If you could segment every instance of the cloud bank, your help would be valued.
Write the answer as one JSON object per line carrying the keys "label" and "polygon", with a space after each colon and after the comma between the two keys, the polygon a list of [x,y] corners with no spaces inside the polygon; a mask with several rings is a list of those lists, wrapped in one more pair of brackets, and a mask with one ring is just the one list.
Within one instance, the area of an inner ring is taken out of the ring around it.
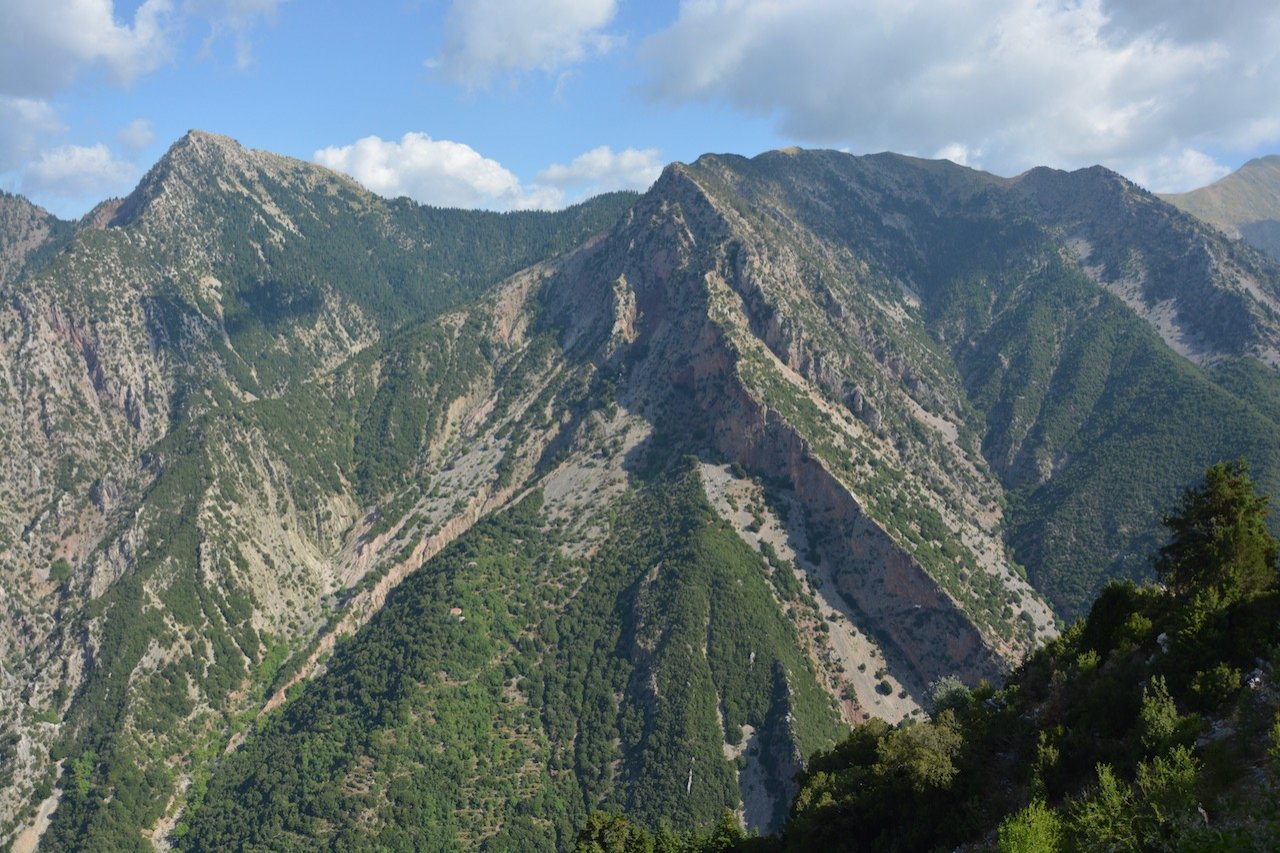
{"label": "cloud bank", "polygon": [[65,199],[99,198],[126,193],[138,177],[138,168],[133,164],[115,157],[104,144],[91,146],[64,145],[43,151],[25,170],[22,181],[24,194],[48,196]]}
{"label": "cloud bank", "polygon": [[19,168],[39,150],[43,139],[66,130],[52,106],[41,100],[0,95],[0,172]]}
{"label": "cloud bank", "polygon": [[556,187],[572,200],[578,200],[604,192],[623,189],[641,191],[648,189],[659,176],[663,166],[658,149],[642,149],[629,148],[616,153],[608,146],[601,146],[577,156],[568,165],[554,164],[539,172],[536,178],[538,184]]}
{"label": "cloud bank", "polygon": [[683,0],[677,21],[642,44],[642,57],[652,76],[650,94],[664,102],[715,101],[773,120],[782,134],[809,144],[844,146],[861,151],[892,149],[925,155],[958,154],[974,165],[1009,175],[1039,164],[1073,167],[1099,162],[1133,175],[1145,167],[1147,180],[1156,184],[1214,177],[1221,169],[1207,152],[1226,149],[1244,150],[1280,138],[1280,6],[1260,0],[1233,0],[1212,4],[1127,0],[1056,2],[1033,0],[944,0],[929,3],[871,0]]}
{"label": "cloud bank", "polygon": [[85,68],[100,67],[114,84],[126,84],[164,64],[171,58],[169,36],[175,13],[171,0],[146,0],[138,7],[130,23],[117,23],[113,0],[6,0],[0,6],[0,93],[13,96],[46,97],[69,85]]}

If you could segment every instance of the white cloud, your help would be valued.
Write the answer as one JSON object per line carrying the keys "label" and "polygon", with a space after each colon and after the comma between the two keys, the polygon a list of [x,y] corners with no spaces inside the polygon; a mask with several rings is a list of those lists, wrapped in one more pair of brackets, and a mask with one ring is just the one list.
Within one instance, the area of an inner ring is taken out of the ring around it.
{"label": "white cloud", "polygon": [[422,203],[445,207],[480,208],[503,210],[557,207],[563,195],[556,189],[523,186],[516,176],[496,161],[483,156],[465,144],[446,140],[434,140],[425,134],[409,132],[397,142],[370,135],[350,145],[324,148],[315,153],[314,159],[321,164],[351,176],[372,191],[386,197],[407,196]]}
{"label": "white cloud", "polygon": [[11,97],[0,95],[0,172],[18,168],[32,157],[39,149],[44,138],[62,132],[66,129],[51,106],[47,102],[35,99]]}
{"label": "white cloud", "polygon": [[1205,186],[1223,177],[1230,172],[1230,168],[1218,162],[1203,152],[1188,148],[1176,153],[1163,154],[1149,163],[1139,165],[1126,175],[1137,183],[1154,192],[1177,192]]}
{"label": "white cloud", "polygon": [[663,166],[659,150],[629,148],[616,153],[608,146],[601,146],[577,156],[569,165],[553,164],[537,174],[536,181],[541,185],[549,185],[568,192],[576,200],[608,191],[624,189],[644,191],[659,177]]}
{"label": "white cloud", "polygon": [[5,0],[0,5],[0,93],[16,96],[45,97],[70,84],[85,67],[101,67],[113,83],[126,84],[170,60],[169,32],[175,12],[170,0],[145,0],[136,10],[131,23],[118,23],[113,0]]}
{"label": "white cloud", "polygon": [[47,196],[89,203],[105,196],[126,193],[137,177],[137,168],[132,164],[117,158],[102,144],[90,146],[65,145],[43,151],[25,170],[22,180],[23,193],[32,196]]}
{"label": "white cloud", "polygon": [[131,153],[135,155],[139,153],[154,141],[154,133],[150,121],[142,119],[135,119],[118,132],[117,137],[121,144]]}
{"label": "white cloud", "polygon": [[447,79],[471,87],[487,85],[495,76],[536,70],[552,72],[607,51],[617,43],[617,39],[603,32],[617,12],[617,0],[454,0],[445,21],[444,42],[439,55],[428,63]]}
{"label": "white cloud", "polygon": [[970,151],[968,147],[959,143],[950,143],[931,155],[935,159],[945,159],[957,164],[967,166],[982,156],[980,151]]}
{"label": "white cloud", "polygon": [[191,20],[202,20],[210,27],[205,51],[224,36],[233,40],[236,64],[243,69],[251,62],[251,31],[262,22],[270,19],[285,0],[145,0],[134,9],[131,21],[124,18],[115,0],[3,0],[0,4],[0,94],[30,97],[48,97],[71,85],[84,70],[101,69],[113,85],[126,85],[172,61],[178,31]]}
{"label": "white cloud", "polygon": [[677,21],[642,45],[642,54],[653,74],[652,92],[660,101],[723,101],[743,111],[771,118],[783,134],[808,144],[847,145],[859,151],[894,150],[924,154],[965,151],[972,164],[1008,175],[1038,164],[1072,167],[1099,162],[1126,173],[1164,163],[1172,180],[1183,167],[1183,151],[1233,147],[1244,150],[1280,140],[1280,9],[1272,0],[1227,0],[1213,5],[1149,0],[943,0],[929,3],[889,0],[683,0]]}

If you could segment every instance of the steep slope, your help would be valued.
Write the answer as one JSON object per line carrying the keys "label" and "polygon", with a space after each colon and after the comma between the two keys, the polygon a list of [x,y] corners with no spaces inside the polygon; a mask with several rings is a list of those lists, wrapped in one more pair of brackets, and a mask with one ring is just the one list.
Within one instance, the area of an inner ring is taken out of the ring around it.
{"label": "steep slope", "polygon": [[[338,365],[412,321],[436,315],[483,290],[507,274],[579,242],[614,219],[631,197],[611,196],[561,213],[505,215],[437,210],[381,200],[330,171],[242,148],[230,140],[194,131],[176,144],[127,200],[106,204],[72,230],[41,218],[20,200],[9,198],[5,247],[28,246],[20,275],[4,283],[0,312],[0,396],[5,408],[0,517],[0,677],[19,702],[4,703],[0,728],[18,739],[14,771],[0,798],[5,821],[48,791],[47,749],[82,726],[100,734],[127,727],[95,698],[111,694],[116,712],[149,715],[149,703],[165,696],[222,713],[238,696],[243,670],[267,654],[254,637],[262,630],[281,651],[312,638],[324,619],[322,603],[333,590],[357,581],[370,562],[344,563],[345,535],[385,486],[342,465],[353,426],[337,432],[314,414],[331,406],[316,384]],[[156,692],[142,674],[167,677],[170,693]],[[190,731],[171,740],[183,755],[193,747]],[[198,678],[181,698],[184,666]],[[148,612],[144,602],[164,602],[170,613]],[[222,537],[245,547],[206,547]],[[303,386],[302,402],[283,399]],[[183,637],[198,629],[209,643]]]}
{"label": "steep slope", "polygon": [[[1256,460],[1264,486],[1276,484],[1276,420],[1262,403],[1276,393],[1277,301],[1280,272],[1267,260],[1168,207],[1114,173],[1096,168],[1069,174],[1038,169],[1011,181],[938,162],[888,155],[854,158],[829,152],[773,153],[756,158],[705,157],[690,171],[767,236],[756,245],[796,247],[784,286],[743,296],[761,339],[842,407],[889,437],[900,457],[889,471],[967,455],[978,474],[952,491],[981,497],[986,479],[990,523],[1001,519],[1017,560],[1061,612],[1072,615],[1112,576],[1144,574],[1160,508],[1203,466],[1244,453]],[[957,517],[982,517],[949,495]],[[939,430],[928,450],[910,450],[930,430]],[[959,475],[934,473],[928,491]],[[875,495],[876,477],[853,489]],[[1197,351],[1172,349],[1181,341],[1199,342]]]}
{"label": "steep slope", "polygon": [[[1267,641],[1280,617],[1275,558],[1279,546],[1261,523],[1267,500],[1256,497],[1243,471],[1225,465],[1212,468],[1172,513],[1172,544],[1160,555],[1179,568],[1165,575],[1165,586],[1119,583],[1109,586],[1080,623],[1025,662],[1002,691],[951,691],[939,697],[930,724],[893,731],[882,725],[864,726],[833,752],[816,758],[806,774],[786,832],[774,849],[910,850],[976,846],[986,850],[998,836],[1001,849],[1274,849],[1280,828],[1280,692],[1276,685],[1277,649]],[[926,811],[939,819],[920,822],[918,815]],[[1234,521],[1207,526],[1207,517]]]}
{"label": "steep slope", "polygon": [[1213,225],[1234,239],[1241,239],[1275,259],[1280,261],[1280,155],[1270,155],[1251,160],[1229,175],[1208,186],[1185,193],[1162,195],[1163,199],[1176,207]]}
{"label": "steep slope", "polygon": [[73,229],[70,223],[63,222],[20,196],[0,192],[0,286],[19,277],[30,267],[34,267],[69,236]]}
{"label": "steep slope", "polygon": [[590,559],[568,558],[558,549],[538,492],[480,524],[405,584],[369,628],[336,654],[327,673],[224,765],[193,812],[182,844],[196,850],[242,845],[288,849],[313,843],[544,848],[567,845],[589,808],[603,801],[688,826],[740,801],[734,762],[724,755],[725,730],[752,732],[748,749],[786,761],[836,734],[835,716],[796,644],[794,631],[774,604],[758,557],[744,547],[699,498],[697,472],[687,468],[683,475],[655,480],[619,507],[612,534]]}
{"label": "steep slope", "polygon": [[574,849],[798,851],[1037,850],[1273,850],[1280,835],[1280,696],[1274,679],[1280,656],[1265,638],[1273,634],[1280,610],[1276,560],[1280,545],[1266,530],[1267,499],[1254,493],[1243,465],[1214,465],[1170,516],[1171,542],[1157,555],[1166,586],[1114,583],[1094,603],[1088,616],[1023,663],[1001,690],[988,685],[968,691],[952,679],[938,684],[931,697],[929,720],[893,727],[878,719],[859,726],[836,748],[814,756],[800,777],[801,787],[784,830],[771,838],[751,838],[725,819],[675,838],[668,829],[649,833],[631,814],[594,814],[580,833]]}

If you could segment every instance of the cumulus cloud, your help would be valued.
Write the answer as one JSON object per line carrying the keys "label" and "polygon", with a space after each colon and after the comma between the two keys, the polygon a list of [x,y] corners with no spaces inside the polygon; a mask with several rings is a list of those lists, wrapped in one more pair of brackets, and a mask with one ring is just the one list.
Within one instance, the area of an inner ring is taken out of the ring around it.
{"label": "cumulus cloud", "polygon": [[18,98],[0,95],[0,172],[17,168],[29,160],[40,148],[43,140],[49,136],[63,132],[66,128],[59,119],[54,109],[46,102],[38,99]]}
{"label": "cumulus cloud", "polygon": [[[922,154],[960,153],[974,165],[1009,175],[1040,163],[1069,168],[1099,162],[1130,174],[1147,165],[1148,179],[1160,184],[1180,173],[1192,177],[1183,152],[1233,148],[1244,150],[1280,139],[1280,9],[1270,0],[1229,0],[1211,5],[1140,0],[1081,0],[1065,3],[1036,0],[949,0],[937,3],[905,3],[893,0],[683,0],[677,21],[642,45],[642,55],[652,73],[652,95],[670,102],[710,100],[773,119],[783,134],[810,144],[847,145],[860,152],[890,149]],[[1169,171],[1155,174],[1159,162]]]}
{"label": "cumulus cloud", "polygon": [[350,145],[324,148],[315,153],[314,159],[321,164],[351,176],[373,192],[389,197],[407,196],[425,204],[446,207],[483,208],[502,210],[557,207],[562,197],[558,190],[523,186],[517,176],[496,161],[485,157],[466,144],[445,140],[434,140],[426,134],[410,132],[397,141],[368,136]]}
{"label": "cumulus cloud", "polygon": [[43,151],[25,170],[22,180],[23,193],[29,195],[85,202],[127,192],[137,176],[137,169],[132,163],[116,158],[102,143],[92,146],[63,145]]}
{"label": "cumulus cloud", "polygon": [[471,87],[487,85],[496,76],[535,70],[552,72],[607,51],[617,43],[617,39],[603,31],[616,15],[618,0],[454,0],[446,17],[444,39],[440,54],[428,63],[448,80]]}
{"label": "cumulus cloud", "polygon": [[205,21],[210,31],[205,43],[206,52],[224,36],[233,41],[236,64],[243,68],[251,62],[251,30],[273,16],[284,0],[145,0],[133,10],[132,20],[123,17],[114,0],[4,0],[0,5],[0,95],[46,98],[67,87],[86,69],[101,69],[112,84],[124,85],[172,61],[177,33],[192,20]]}
{"label": "cumulus cloud", "polygon": [[70,84],[84,67],[101,67],[113,83],[125,84],[169,61],[170,55],[169,34],[175,11],[171,0],[145,0],[135,11],[131,22],[118,23],[113,0],[6,0],[0,4],[0,94],[30,97],[45,97]]}
{"label": "cumulus cloud", "polygon": [[608,146],[601,146],[577,156],[568,165],[554,164],[539,172],[536,178],[537,183],[558,188],[575,200],[613,190],[627,189],[643,191],[653,184],[660,174],[663,166],[658,149],[641,149],[629,148],[616,153]]}

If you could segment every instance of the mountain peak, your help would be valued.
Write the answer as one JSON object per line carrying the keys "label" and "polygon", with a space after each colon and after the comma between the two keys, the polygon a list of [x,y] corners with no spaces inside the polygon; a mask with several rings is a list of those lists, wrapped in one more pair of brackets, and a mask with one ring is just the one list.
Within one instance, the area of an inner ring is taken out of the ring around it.
{"label": "mountain peak", "polygon": [[361,194],[366,193],[350,179],[317,165],[261,150],[248,148],[233,138],[193,128],[174,143],[121,205],[109,225],[121,227],[139,220],[146,211],[158,207],[189,212],[200,197],[212,194],[252,197],[268,207],[273,207],[263,181],[287,186],[305,192],[323,183],[340,181]]}
{"label": "mountain peak", "polygon": [[187,158],[207,159],[211,157],[233,157],[245,154],[248,150],[236,140],[230,137],[197,129],[191,129],[172,144],[162,159]]}

